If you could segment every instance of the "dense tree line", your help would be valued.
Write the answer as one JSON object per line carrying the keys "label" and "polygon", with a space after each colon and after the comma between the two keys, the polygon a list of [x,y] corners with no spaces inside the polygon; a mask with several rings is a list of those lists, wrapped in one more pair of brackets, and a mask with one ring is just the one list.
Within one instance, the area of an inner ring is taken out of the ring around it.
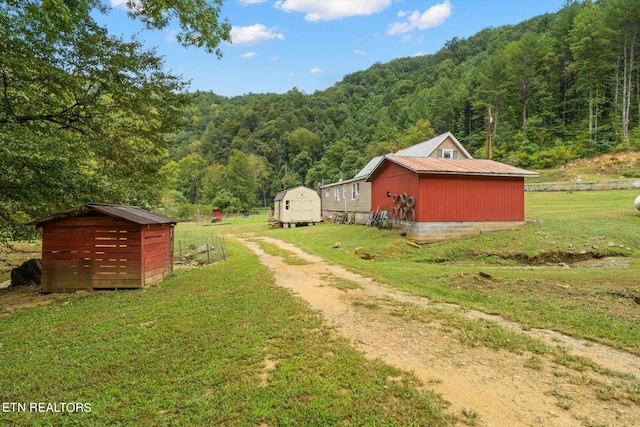
{"label": "dense tree line", "polygon": [[[547,168],[573,159],[617,150],[640,149],[640,69],[637,62],[640,33],[640,11],[635,0],[568,1],[559,12],[536,17],[516,25],[485,29],[467,39],[452,39],[436,54],[392,60],[348,75],[328,89],[308,95],[294,88],[283,94],[251,94],[227,98],[208,92],[186,93],[184,81],[166,72],[156,52],[144,50],[138,41],[112,37],[92,19],[92,14],[107,9],[100,0],[0,0],[0,241],[21,236],[27,222],[85,202],[125,203],[168,208],[165,212],[188,219],[195,204],[235,211],[269,204],[278,191],[299,184],[313,185],[352,177],[371,157],[390,152],[396,144],[405,147],[451,130],[476,158],[487,157],[486,142],[490,126],[493,159],[527,168]],[[230,24],[219,21],[220,0],[187,0],[170,5],[156,0],[135,1],[131,14],[151,28],[164,28],[172,17],[179,17],[182,44],[201,46],[216,55],[218,42],[229,39]]]}
{"label": "dense tree line", "polygon": [[405,147],[450,130],[476,158],[487,158],[486,145],[491,114],[492,159],[527,168],[546,168],[577,158],[617,150],[640,149],[640,74],[636,59],[640,38],[640,11],[635,0],[603,0],[599,1],[568,1],[558,13],[539,16],[514,26],[488,28],[467,39],[452,39],[436,54],[410,58],[402,58],[348,75],[329,89],[305,95],[295,88],[284,94],[252,94],[228,98],[205,92],[196,93],[196,102],[187,113],[189,124],[171,137],[173,144],[172,159],[164,170],[174,177],[173,201],[212,204],[224,209],[241,209],[269,203],[276,192],[300,183],[310,186],[350,177],[373,156],[390,152],[395,144]]}

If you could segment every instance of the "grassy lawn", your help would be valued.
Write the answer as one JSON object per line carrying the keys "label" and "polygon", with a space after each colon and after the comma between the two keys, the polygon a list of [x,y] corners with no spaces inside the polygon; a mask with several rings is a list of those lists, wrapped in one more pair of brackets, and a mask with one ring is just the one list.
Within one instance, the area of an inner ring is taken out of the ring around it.
{"label": "grassy lawn", "polygon": [[[324,224],[313,227],[269,230],[263,222],[237,223],[236,230],[263,234],[295,243],[303,249],[383,282],[436,301],[460,304],[464,308],[483,310],[521,323],[528,327],[548,328],[581,338],[602,342],[640,355],[640,307],[633,299],[640,294],[640,213],[632,206],[638,190],[560,193],[526,193],[526,216],[529,221],[523,230],[490,233],[413,248],[395,231],[374,229],[364,226]],[[578,268],[574,262],[596,260],[611,257],[622,262],[622,266],[592,268],[593,263]],[[375,256],[375,262],[363,260],[353,255],[356,247]],[[333,248],[334,243],[340,241],[340,249]]]}
{"label": "grassy lawn", "polygon": [[[452,425],[454,418],[444,415],[440,398],[421,389],[416,377],[377,361],[369,361],[322,323],[320,317],[286,291],[273,285],[273,277],[249,251],[228,239],[229,261],[177,273],[157,286],[137,291],[99,292],[76,294],[39,307],[21,309],[0,314],[0,359],[3,365],[0,380],[0,402],[33,403],[89,403],[91,411],[74,413],[0,412],[0,425],[236,425],[240,426],[273,425],[409,425],[417,420],[423,425]],[[182,231],[195,233],[195,225],[185,224]]]}
{"label": "grassy lawn", "polygon": [[[186,249],[225,237],[229,260],[187,271],[179,269],[160,285],[137,291],[79,293],[36,307],[4,311],[0,294],[0,402],[90,403],[91,413],[0,412],[0,424],[19,425],[407,425],[418,419],[421,425],[452,425],[456,418],[443,412],[443,401],[423,389],[414,376],[377,361],[369,361],[322,323],[320,317],[286,291],[273,285],[273,275],[231,235],[253,238],[263,235],[293,242],[306,251],[416,295],[500,315],[529,327],[549,328],[640,354],[640,306],[633,299],[640,294],[640,213],[633,206],[637,190],[603,192],[527,193],[525,230],[490,233],[414,248],[395,231],[374,229],[364,226],[327,224],[291,229],[269,229],[266,214],[225,220],[225,225],[179,224],[176,235]],[[431,318],[466,335],[470,344],[509,349],[513,345],[538,353],[548,352],[546,348],[535,349],[536,342],[516,342],[517,335],[507,335],[483,321],[473,322],[440,310],[425,311],[407,307],[399,315],[429,322]],[[297,264],[297,256],[254,238],[264,250]],[[580,266],[574,262],[604,261],[608,256],[621,263],[611,267]],[[375,261],[365,261],[354,255],[355,249],[375,255]],[[348,289],[358,285],[337,280],[332,286]]]}

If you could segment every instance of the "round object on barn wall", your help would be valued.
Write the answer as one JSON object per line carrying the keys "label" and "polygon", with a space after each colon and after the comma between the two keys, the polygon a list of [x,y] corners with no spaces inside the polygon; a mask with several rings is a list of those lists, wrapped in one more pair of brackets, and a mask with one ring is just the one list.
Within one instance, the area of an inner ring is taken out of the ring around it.
{"label": "round object on barn wall", "polygon": [[390,212],[389,217],[389,219],[393,220],[397,219],[398,213],[398,209],[397,207],[393,207]]}
{"label": "round object on barn wall", "polygon": [[406,203],[407,197],[407,193],[402,193],[404,194],[401,194],[399,198],[400,198],[400,201],[402,205],[405,205]]}
{"label": "round object on barn wall", "polygon": [[411,196],[407,197],[407,205],[409,208],[413,208],[415,205],[415,198],[414,196]]}
{"label": "round object on barn wall", "polygon": [[398,202],[398,195],[396,194],[394,194],[392,198],[393,200],[393,202],[394,204]]}
{"label": "round object on barn wall", "polygon": [[640,210],[640,196],[639,196],[635,199],[635,203],[634,203],[637,210]]}

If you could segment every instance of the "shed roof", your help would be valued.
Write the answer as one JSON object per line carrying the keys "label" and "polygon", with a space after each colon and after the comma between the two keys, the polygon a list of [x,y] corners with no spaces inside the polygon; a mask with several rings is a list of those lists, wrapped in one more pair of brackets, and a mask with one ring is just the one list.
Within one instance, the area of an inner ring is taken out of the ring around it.
{"label": "shed roof", "polygon": [[396,156],[411,157],[429,157],[446,139],[450,139],[468,160],[473,158],[451,132],[446,132],[431,139],[414,145],[404,149],[402,149],[395,153]]}
{"label": "shed roof", "polygon": [[315,193],[315,191],[314,190],[302,185],[298,185],[300,186],[293,187],[282,191],[276,194],[274,201],[276,201],[283,200],[286,194],[291,191],[294,190],[301,188],[312,192]]}
{"label": "shed roof", "polygon": [[85,216],[93,211],[101,213],[106,215],[123,219],[140,225],[163,224],[169,223],[176,224],[177,220],[169,217],[146,210],[136,206],[105,204],[86,203],[83,210],[73,209],[58,213],[50,217],[35,221],[34,224],[38,227],[42,226],[43,224],[52,220],[69,217]]}
{"label": "shed roof", "polygon": [[465,175],[498,176],[525,177],[533,177],[538,176],[538,173],[519,168],[492,160],[476,159],[446,159],[438,158],[406,157],[388,154],[367,180],[371,180],[372,176],[380,170],[380,166],[386,162],[393,162],[416,173],[446,174]]}

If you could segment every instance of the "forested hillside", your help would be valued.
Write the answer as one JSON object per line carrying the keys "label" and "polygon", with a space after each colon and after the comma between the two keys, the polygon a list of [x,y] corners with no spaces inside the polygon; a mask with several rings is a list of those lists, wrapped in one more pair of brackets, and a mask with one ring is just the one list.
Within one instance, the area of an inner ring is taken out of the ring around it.
{"label": "forested hillside", "polygon": [[[511,26],[486,29],[467,39],[452,39],[435,54],[399,59],[349,74],[327,90],[306,94],[294,88],[283,94],[251,94],[230,98],[204,92],[188,94],[180,77],[167,74],[157,53],[143,50],[141,43],[113,37],[93,20],[91,13],[104,9],[97,0],[77,0],[73,8],[65,2],[0,0],[0,242],[26,235],[30,221],[89,202],[133,204],[150,208],[166,208],[165,213],[190,220],[197,205],[229,211],[269,205],[277,191],[299,184],[311,186],[350,177],[372,157],[390,152],[395,144],[405,147],[451,130],[475,157],[485,157],[491,116],[492,159],[526,168],[545,168],[597,154],[640,149],[640,11],[637,0],[567,1],[564,9]],[[162,6],[186,16],[184,44],[199,44],[190,31],[208,35],[207,49],[214,53],[216,44],[228,37],[229,23],[217,24],[217,8],[209,5],[206,16],[198,12],[204,1],[191,0]],[[138,11],[153,29],[168,23],[153,21],[153,10]],[[192,27],[200,22],[207,31]]]}
{"label": "forested hillside", "polygon": [[285,94],[250,94],[232,99],[201,92],[195,94],[196,103],[187,113],[189,125],[170,137],[174,143],[173,161],[165,167],[165,175],[172,177],[173,195],[183,202],[213,204],[226,209],[268,204],[276,192],[296,184],[314,185],[350,177],[373,156],[390,152],[396,142],[404,147],[450,130],[476,158],[487,157],[488,120],[491,113],[492,159],[527,168],[547,168],[573,159],[619,150],[640,149],[640,75],[637,58],[640,45],[640,10],[635,0],[604,0],[596,2],[569,1],[559,13],[540,16],[513,26],[486,29],[468,39],[452,39],[436,54],[377,63],[368,69],[350,74],[327,90],[304,94],[294,88]]}

